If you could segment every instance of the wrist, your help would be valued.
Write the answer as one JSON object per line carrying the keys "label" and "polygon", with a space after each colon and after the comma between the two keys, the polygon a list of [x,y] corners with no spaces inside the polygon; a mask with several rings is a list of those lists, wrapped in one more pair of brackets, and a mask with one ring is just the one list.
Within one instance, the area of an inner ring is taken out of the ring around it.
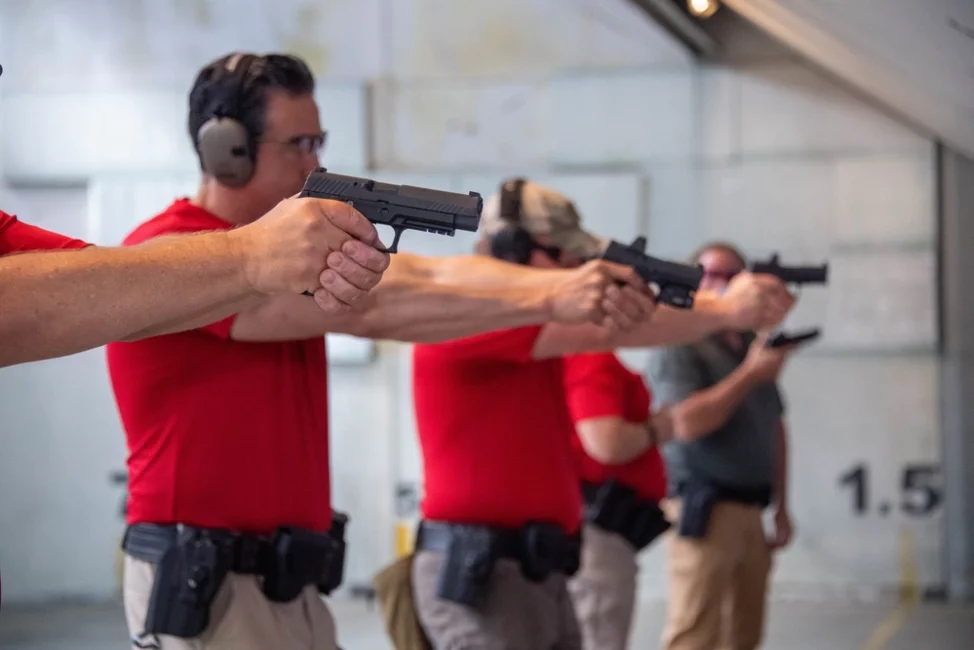
{"label": "wrist", "polygon": [[248,227],[231,229],[222,235],[221,241],[225,247],[227,256],[231,259],[234,270],[237,277],[237,281],[245,291],[253,293],[260,293],[258,279],[259,275],[255,243]]}

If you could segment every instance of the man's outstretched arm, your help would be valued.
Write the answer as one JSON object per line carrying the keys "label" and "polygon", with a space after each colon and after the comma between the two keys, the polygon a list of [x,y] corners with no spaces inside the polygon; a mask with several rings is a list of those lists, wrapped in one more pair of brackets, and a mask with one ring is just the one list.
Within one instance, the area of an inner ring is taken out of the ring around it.
{"label": "man's outstretched arm", "polygon": [[[418,342],[439,342],[494,330],[553,322],[576,323],[603,323],[609,330],[626,329],[649,317],[654,308],[646,286],[632,269],[598,260],[576,270],[530,268],[476,255],[447,258],[430,258],[397,252],[381,282],[348,313],[337,316],[323,313],[308,299],[300,296],[278,296],[241,311],[229,331],[232,339],[255,341],[305,339],[336,331],[371,338]],[[339,297],[352,290],[346,277],[355,283],[356,271],[338,264],[343,276],[335,275],[325,280],[324,287]],[[623,290],[614,284],[617,279],[627,285]]]}
{"label": "man's outstretched arm", "polygon": [[307,299],[317,310],[341,314],[351,307],[321,286],[321,277],[340,276],[341,271],[326,270],[341,249],[370,268],[354,265],[361,290],[343,293],[344,299],[354,301],[375,286],[388,263],[388,256],[372,247],[379,240],[371,223],[344,204],[314,199],[288,199],[255,223],[230,231],[159,238],[143,245],[120,248],[89,248],[76,251],[23,253],[0,258],[0,366],[68,355],[111,342],[157,333],[160,328],[170,332],[195,326],[202,313],[215,320],[235,312],[241,302],[270,293],[316,290],[314,299]]}
{"label": "man's outstretched arm", "polygon": [[796,303],[783,283],[774,276],[742,273],[735,277],[727,291],[721,294],[702,290],[698,292],[692,309],[678,309],[663,305],[657,309],[653,319],[625,331],[613,331],[593,325],[569,326],[555,324],[547,325],[536,343],[534,353],[535,358],[545,358],[592,351],[605,351],[629,347],[636,348],[678,345],[697,341],[722,330],[761,330],[776,327]]}

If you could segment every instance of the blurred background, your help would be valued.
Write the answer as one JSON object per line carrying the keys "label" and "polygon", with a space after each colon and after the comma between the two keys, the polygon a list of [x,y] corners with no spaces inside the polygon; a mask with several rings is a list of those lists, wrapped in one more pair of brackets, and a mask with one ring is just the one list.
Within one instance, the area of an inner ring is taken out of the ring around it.
{"label": "blurred background", "polygon": [[[187,92],[200,66],[232,50],[282,51],[302,56],[318,77],[317,97],[329,139],[321,161],[329,170],[395,182],[490,195],[509,174],[526,174],[573,197],[590,229],[624,241],[645,234],[653,255],[681,260],[708,238],[729,239],[755,258],[779,251],[785,263],[831,263],[830,287],[805,289],[789,326],[823,324],[824,338],[791,360],[783,377],[792,435],[792,508],[799,535],[776,561],[775,601],[821,603],[863,623],[841,643],[811,647],[859,647],[898,600],[911,593],[964,626],[967,645],[902,645],[906,647],[972,647],[974,613],[960,604],[974,596],[974,314],[972,303],[974,220],[974,1],[962,0],[463,0],[0,0],[0,207],[34,224],[105,245],[117,244],[133,226],[165,208],[174,197],[194,193],[199,171],[186,129]],[[0,617],[0,646],[30,648],[41,633],[22,622],[74,603],[107,603],[116,648],[125,645],[116,562],[123,521],[125,448],[101,350],[0,371],[0,565],[4,610]],[[345,587],[337,597],[351,599],[406,545],[422,485],[411,403],[408,345],[333,337],[331,396],[332,480],[336,507],[352,513]],[[436,256],[471,251],[473,236],[442,237],[406,233],[402,249]],[[651,605],[665,593],[662,543],[642,556],[641,597]],[[632,349],[623,358],[641,372],[645,354]],[[865,602],[860,619],[842,603]],[[772,610],[772,636],[784,633]]]}

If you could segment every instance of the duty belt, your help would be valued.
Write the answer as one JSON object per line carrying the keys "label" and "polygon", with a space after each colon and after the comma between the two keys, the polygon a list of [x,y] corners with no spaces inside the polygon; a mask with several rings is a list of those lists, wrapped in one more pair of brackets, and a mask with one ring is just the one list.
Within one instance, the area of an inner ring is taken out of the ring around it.
{"label": "duty belt", "polygon": [[132,557],[155,565],[152,590],[147,607],[144,629],[139,637],[164,634],[189,639],[199,636],[209,627],[211,606],[228,572],[261,575],[260,588],[265,597],[274,602],[290,602],[297,598],[308,585],[314,585],[319,592],[327,594],[339,586],[342,580],[345,550],[344,533],[347,516],[334,512],[332,528],[325,534],[298,528],[280,527],[271,535],[256,535],[225,530],[179,525],[134,524],[127,528],[122,547]]}

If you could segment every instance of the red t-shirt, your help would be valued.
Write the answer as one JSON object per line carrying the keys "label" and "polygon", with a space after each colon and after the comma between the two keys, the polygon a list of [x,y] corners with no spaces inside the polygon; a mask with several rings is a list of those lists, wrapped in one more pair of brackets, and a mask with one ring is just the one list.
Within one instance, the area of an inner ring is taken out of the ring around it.
{"label": "red t-shirt", "polygon": [[19,252],[46,250],[83,248],[89,245],[88,243],[20,222],[16,217],[0,211],[0,255]]}
{"label": "red t-shirt", "polygon": [[[230,340],[232,317],[197,330],[107,346],[108,367],[128,446],[129,499],[128,522],[179,523],[262,533],[284,524],[325,531],[331,523],[327,403],[327,382],[324,337],[290,342],[242,342]],[[230,228],[229,224],[184,199],[174,202],[166,211],[144,223],[124,240],[133,245],[160,235]]]}
{"label": "red t-shirt", "polygon": [[422,517],[432,520],[516,528],[532,521],[559,524],[569,535],[580,528],[582,507],[570,441],[572,429],[564,398],[561,359],[533,360],[531,354],[541,326],[496,331],[445,343],[416,345],[414,349],[413,387],[416,417],[425,471]]}
{"label": "red t-shirt", "polygon": [[[651,396],[645,383],[639,375],[631,371],[612,353],[575,354],[564,359],[564,383],[569,409],[574,422],[597,417],[617,416],[631,422],[645,422],[650,414]],[[630,462],[619,465],[604,465],[586,453],[579,437],[575,435],[571,439],[582,480],[598,484],[613,478],[634,489],[643,498],[659,501],[666,496],[666,479],[664,463],[656,447],[651,448]]]}

